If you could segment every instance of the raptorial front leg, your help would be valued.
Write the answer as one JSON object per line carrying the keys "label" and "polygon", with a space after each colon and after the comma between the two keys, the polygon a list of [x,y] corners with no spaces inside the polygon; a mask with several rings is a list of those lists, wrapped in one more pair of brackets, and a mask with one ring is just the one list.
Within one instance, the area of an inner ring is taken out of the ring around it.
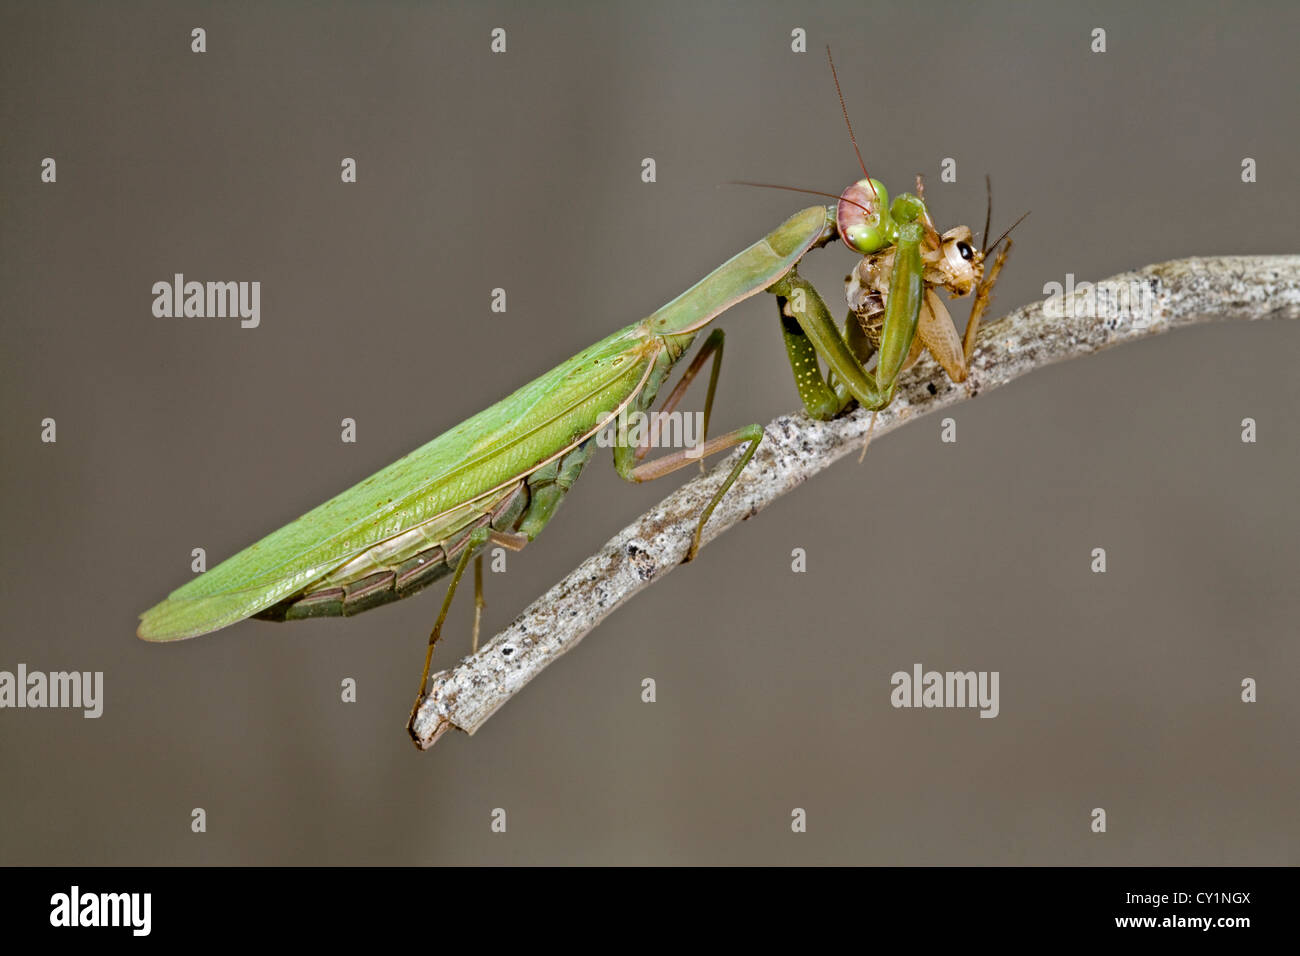
{"label": "raptorial front leg", "polygon": [[832,385],[822,374],[816,349],[790,309],[789,299],[777,294],[776,299],[779,311],[783,338],[795,383],[806,412],[813,419],[825,421],[837,416],[847,405],[852,397],[847,387],[839,383]]}
{"label": "raptorial front leg", "polygon": [[[826,362],[828,370],[849,394],[866,408],[876,408],[888,401],[880,393],[873,375],[865,370],[846,342],[820,295],[812,284],[793,269],[766,290],[778,297],[784,315],[794,319],[800,331],[784,336],[802,398],[807,393],[810,400],[805,400],[805,406],[812,417],[820,418],[840,400],[840,393],[824,380],[819,381],[804,378],[818,358]],[[816,380],[822,379],[818,368]]]}
{"label": "raptorial front leg", "polygon": [[825,360],[838,387],[840,382],[861,405],[874,413],[890,404],[899,373],[915,358],[916,334],[925,289],[920,247],[926,231],[918,220],[924,213],[924,206],[916,197],[904,194],[895,199],[890,210],[899,227],[875,370],[868,372],[836,326],[818,292],[793,269],[767,289],[783,300],[783,313],[795,318],[801,334],[787,333],[786,342],[805,407],[817,418],[833,407],[832,396],[837,400],[841,396],[829,381],[821,381],[819,371],[811,380],[805,377],[819,358]]}
{"label": "raptorial front leg", "polygon": [[883,399],[879,405],[871,406],[874,411],[889,404],[899,375],[906,363],[914,342],[925,289],[920,249],[924,231],[917,219],[925,210],[914,197],[904,194],[895,198],[890,210],[897,222],[901,223],[896,244],[875,375],[875,381]]}

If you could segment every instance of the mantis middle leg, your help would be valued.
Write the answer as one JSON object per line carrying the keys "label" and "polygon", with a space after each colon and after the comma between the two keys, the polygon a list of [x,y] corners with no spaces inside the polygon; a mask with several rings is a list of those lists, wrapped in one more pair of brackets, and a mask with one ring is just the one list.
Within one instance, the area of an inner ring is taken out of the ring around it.
{"label": "mantis middle leg", "polygon": [[704,408],[703,444],[677,450],[652,461],[636,464],[645,456],[658,429],[654,428],[638,446],[628,444],[625,428],[620,430],[619,441],[614,450],[615,467],[622,478],[638,483],[656,479],[716,453],[747,442],[748,447],[735,464],[722,484],[701,512],[694,534],[683,563],[693,560],[699,549],[703,528],[718,504],[756,452],[763,435],[762,426],[757,423],[737,429],[715,438],[707,438],[707,430],[718,379],[725,336],[719,328],[710,334],[689,367],[664,403],[663,410],[670,410],[675,407],[710,355],[713,362]]}

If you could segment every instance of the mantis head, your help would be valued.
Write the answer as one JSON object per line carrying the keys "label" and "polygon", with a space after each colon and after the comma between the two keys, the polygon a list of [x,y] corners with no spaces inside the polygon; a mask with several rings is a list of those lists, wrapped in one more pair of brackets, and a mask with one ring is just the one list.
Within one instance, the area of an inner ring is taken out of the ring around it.
{"label": "mantis head", "polygon": [[870,255],[890,245],[896,240],[897,228],[890,215],[888,193],[878,180],[864,178],[847,187],[840,196],[836,212],[837,230],[842,241],[851,249],[863,255]]}
{"label": "mantis head", "polygon": [[866,257],[881,252],[898,241],[901,228],[917,222],[933,233],[928,212],[922,199],[918,196],[907,193],[900,194],[890,202],[887,192],[879,180],[864,178],[849,186],[841,195],[836,211],[837,230],[841,239],[851,249]]}

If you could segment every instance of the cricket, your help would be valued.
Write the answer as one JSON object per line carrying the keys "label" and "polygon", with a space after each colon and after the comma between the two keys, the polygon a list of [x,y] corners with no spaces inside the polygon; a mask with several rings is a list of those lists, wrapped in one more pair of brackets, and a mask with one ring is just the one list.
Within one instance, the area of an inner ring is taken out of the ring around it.
{"label": "cricket", "polygon": [[[415,594],[449,574],[451,579],[429,638],[413,717],[426,695],[432,656],[469,559],[476,557],[474,647],[483,603],[481,549],[492,544],[519,551],[541,532],[577,479],[607,425],[651,408],[668,376],[701,331],[723,312],[762,291],[774,295],[797,392],[808,415],[825,421],[857,404],[873,413],[891,404],[899,376],[927,350],[955,383],[964,381],[994,284],[1011,250],[1010,230],[988,246],[991,192],[980,249],[966,225],[938,233],[925,201],[923,182],[890,200],[884,184],[867,174],[832,61],[831,72],[862,176],[839,195],[776,185],[836,200],[801,210],[655,312],[599,341],[510,395],[183,585],[142,615],[137,636],[153,643],[193,638],[250,618],[275,621],[353,615]],[[704,403],[702,447],[678,449],[649,461],[650,435],[631,442],[622,423],[613,453],[615,471],[630,483],[654,480],[729,448],[746,446],[700,515],[685,561],[694,559],[709,516],[755,454],[764,434],[759,423],[707,437],[723,352],[724,332],[711,331],[660,409],[671,413],[707,362],[712,362]],[[797,272],[803,256],[838,239],[860,258],[846,279],[847,314],[841,330],[817,290]],[[939,291],[954,297],[974,296],[964,335],[959,336]],[[987,271],[984,263],[1002,245]]]}

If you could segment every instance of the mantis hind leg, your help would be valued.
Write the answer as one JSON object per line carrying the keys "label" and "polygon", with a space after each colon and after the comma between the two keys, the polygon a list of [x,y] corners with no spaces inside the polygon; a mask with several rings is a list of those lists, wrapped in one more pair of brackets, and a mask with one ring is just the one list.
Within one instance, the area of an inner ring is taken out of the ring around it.
{"label": "mantis hind leg", "polygon": [[476,553],[490,540],[513,550],[520,550],[526,542],[526,536],[483,527],[475,530],[461,552],[437,618],[429,636],[419,691],[411,712],[408,730],[412,725],[415,717],[426,696],[428,679],[434,648],[439,639],[461,578],[467,568],[470,557],[475,555],[475,612],[473,628],[473,647],[477,650],[482,610],[485,606],[482,577],[482,556]]}
{"label": "mantis hind leg", "polygon": [[[472,631],[472,653],[477,653],[479,640],[482,612],[486,605],[484,594],[482,571],[482,553],[475,555],[475,607]],[[516,552],[523,550],[528,541],[527,535],[511,532],[490,530],[487,540],[496,543]]]}
{"label": "mantis hind leg", "polygon": [[478,554],[475,558],[474,580],[475,590],[475,597],[474,616],[472,630],[471,653],[477,653],[480,633],[482,612],[485,606],[485,602],[483,594],[482,555]]}
{"label": "mantis hind leg", "polygon": [[440,637],[442,629],[460,580],[467,566],[471,556],[487,539],[487,531],[480,529],[474,533],[458,559],[452,579],[444,597],[440,612],[436,620],[428,640],[426,655],[418,694],[412,709],[408,730],[426,696],[428,676],[434,648]]}

